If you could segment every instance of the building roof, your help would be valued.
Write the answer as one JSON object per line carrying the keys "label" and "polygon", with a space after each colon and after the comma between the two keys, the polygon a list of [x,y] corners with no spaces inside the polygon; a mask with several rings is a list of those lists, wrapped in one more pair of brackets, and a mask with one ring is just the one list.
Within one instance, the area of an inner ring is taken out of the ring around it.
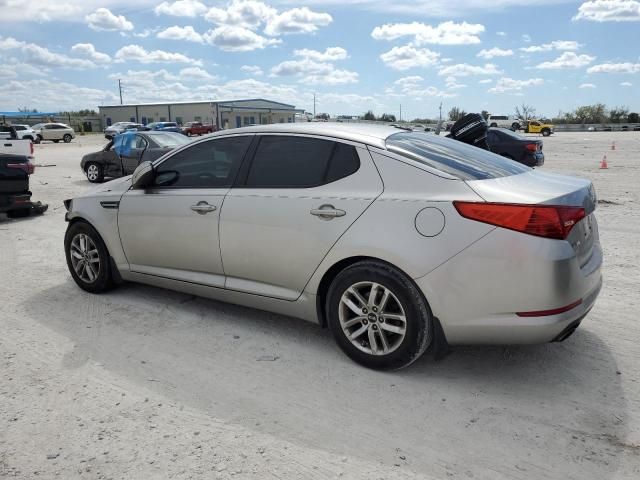
{"label": "building roof", "polygon": [[140,103],[103,105],[98,108],[132,107],[151,106],[182,105],[195,104],[214,104],[225,107],[238,107],[242,106],[241,104],[252,102],[264,102],[271,104],[278,105],[280,109],[296,110],[294,105],[287,104],[266,99],[260,98],[255,98],[251,99],[245,99],[224,101],[212,100],[180,101],[162,102]]}

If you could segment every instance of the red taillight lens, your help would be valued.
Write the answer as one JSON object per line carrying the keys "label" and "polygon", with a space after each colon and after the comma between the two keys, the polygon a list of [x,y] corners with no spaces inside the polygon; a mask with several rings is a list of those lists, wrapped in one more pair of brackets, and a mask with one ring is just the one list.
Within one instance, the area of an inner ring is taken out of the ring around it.
{"label": "red taillight lens", "polygon": [[466,218],[536,236],[554,239],[566,239],[574,225],[585,217],[585,209],[580,207],[494,203],[465,202],[457,201],[453,204],[461,216]]}
{"label": "red taillight lens", "polygon": [[15,163],[7,164],[6,167],[9,168],[13,168],[22,170],[28,174],[29,175],[34,173],[35,168],[34,164],[30,162],[25,162],[27,163]]}
{"label": "red taillight lens", "polygon": [[531,144],[526,144],[525,147],[529,152],[536,152],[538,149],[538,144],[534,143],[529,143]]}

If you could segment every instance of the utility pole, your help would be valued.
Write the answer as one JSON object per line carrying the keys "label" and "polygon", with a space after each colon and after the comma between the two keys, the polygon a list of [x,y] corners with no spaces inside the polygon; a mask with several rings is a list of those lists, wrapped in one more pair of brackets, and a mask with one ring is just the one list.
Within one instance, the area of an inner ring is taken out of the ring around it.
{"label": "utility pole", "polygon": [[118,79],[118,86],[119,90],[120,102],[121,106],[123,104],[122,95],[122,88],[121,81],[122,80]]}
{"label": "utility pole", "polygon": [[316,95],[314,92],[313,97],[313,116],[315,120],[316,114]]}
{"label": "utility pole", "polygon": [[402,122],[402,106],[400,103],[399,116],[399,121]]}

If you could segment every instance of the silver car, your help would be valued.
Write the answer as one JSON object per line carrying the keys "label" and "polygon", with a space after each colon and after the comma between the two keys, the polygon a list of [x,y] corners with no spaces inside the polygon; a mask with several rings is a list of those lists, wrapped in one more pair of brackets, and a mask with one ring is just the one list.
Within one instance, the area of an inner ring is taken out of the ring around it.
{"label": "silver car", "polygon": [[436,352],[448,344],[538,343],[562,340],[572,333],[594,304],[601,287],[601,251],[594,212],[597,202],[592,184],[586,180],[534,170],[475,147],[427,133],[373,125],[310,123],[269,125],[222,131],[174,150],[152,163],[143,162],[131,176],[111,181],[65,203],[69,225],[65,237],[66,258],[72,278],[85,291],[100,293],[123,281],[139,282],[297,317],[329,327],[341,349],[356,362],[375,369],[396,369],[409,365],[431,347]]}
{"label": "silver car", "polygon": [[71,142],[75,135],[74,129],[65,124],[59,123],[41,123],[33,126],[32,128],[36,136],[35,142],[38,143],[47,140],[57,143],[62,140],[65,144]]}

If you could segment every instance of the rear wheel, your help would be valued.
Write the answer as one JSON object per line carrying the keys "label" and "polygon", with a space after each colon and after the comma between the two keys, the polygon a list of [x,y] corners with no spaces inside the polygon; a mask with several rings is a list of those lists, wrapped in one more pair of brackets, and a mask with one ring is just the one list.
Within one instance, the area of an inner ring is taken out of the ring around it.
{"label": "rear wheel", "polygon": [[546,137],[550,136],[551,132],[550,129],[546,128],[543,128],[541,132],[544,137]]}
{"label": "rear wheel", "polygon": [[36,138],[35,143],[40,144],[42,142],[43,138],[40,134],[37,134]]}
{"label": "rear wheel", "polygon": [[74,280],[79,287],[88,292],[99,293],[110,289],[113,285],[108,251],[97,231],[87,223],[80,221],[70,225],[67,230],[64,242],[68,268]]}
{"label": "rear wheel", "polygon": [[92,183],[99,183],[103,182],[104,178],[104,174],[103,167],[96,163],[89,163],[84,170],[88,180]]}
{"label": "rear wheel", "polygon": [[511,129],[514,131],[516,131],[520,129],[520,127],[519,123],[515,122],[513,124],[512,122]]}
{"label": "rear wheel", "polygon": [[72,139],[72,136],[69,134],[65,134],[63,137],[64,144],[65,143],[70,143]]}
{"label": "rear wheel", "polygon": [[333,281],[327,294],[326,307],[328,324],[339,347],[354,361],[369,368],[384,370],[399,369],[410,365],[424,353],[432,342],[433,334],[433,323],[430,310],[422,294],[408,277],[394,268],[381,262],[366,261],[357,263],[340,272]]}
{"label": "rear wheel", "polygon": [[493,122],[490,124],[490,127],[494,127],[493,128],[497,127],[497,123]]}

